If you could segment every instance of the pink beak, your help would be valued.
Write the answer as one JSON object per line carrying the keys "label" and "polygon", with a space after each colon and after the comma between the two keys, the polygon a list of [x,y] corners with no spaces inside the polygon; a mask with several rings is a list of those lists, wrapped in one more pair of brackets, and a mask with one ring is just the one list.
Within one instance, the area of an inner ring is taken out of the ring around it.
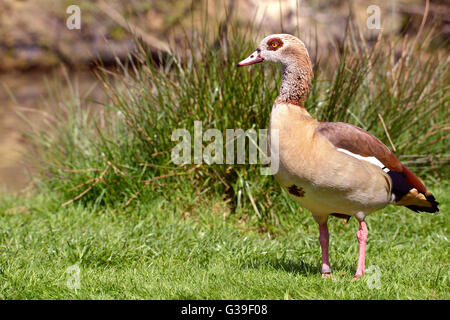
{"label": "pink beak", "polygon": [[238,63],[237,66],[245,66],[254,64],[259,63],[264,61],[264,57],[263,59],[260,54],[260,50],[257,50],[253,53],[247,58]]}

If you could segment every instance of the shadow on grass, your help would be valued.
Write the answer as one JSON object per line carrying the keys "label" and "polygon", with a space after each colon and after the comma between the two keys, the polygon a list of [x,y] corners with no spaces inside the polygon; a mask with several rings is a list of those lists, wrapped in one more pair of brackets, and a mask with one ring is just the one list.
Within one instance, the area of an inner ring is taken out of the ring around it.
{"label": "shadow on grass", "polygon": [[[261,260],[246,264],[242,264],[241,268],[246,269],[272,269],[284,271],[296,275],[316,275],[320,274],[321,269],[320,258],[317,263],[312,263],[300,260],[280,259],[261,259]],[[332,267],[333,272],[337,272],[341,273],[343,272],[352,274],[355,270],[350,264],[333,264]]]}

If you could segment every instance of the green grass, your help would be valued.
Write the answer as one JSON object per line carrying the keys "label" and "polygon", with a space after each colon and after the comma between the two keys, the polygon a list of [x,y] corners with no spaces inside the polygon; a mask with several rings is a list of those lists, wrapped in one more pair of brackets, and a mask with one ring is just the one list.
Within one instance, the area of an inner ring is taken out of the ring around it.
{"label": "green grass", "polygon": [[[441,213],[433,215],[415,213],[402,208],[391,207],[368,217],[369,235],[366,266],[378,266],[380,273],[380,287],[369,289],[368,282],[374,274],[368,274],[359,281],[350,282],[356,268],[357,244],[355,233],[358,225],[353,218],[347,227],[338,219],[330,218],[331,245],[330,254],[336,282],[320,278],[320,250],[317,226],[308,212],[296,210],[294,215],[286,208],[277,214],[284,219],[271,233],[259,231],[256,216],[240,217],[228,210],[221,199],[200,200],[197,206],[189,212],[184,211],[185,205],[167,199],[161,195],[147,202],[141,202],[135,209],[118,212],[103,207],[74,205],[67,208],[60,208],[58,196],[51,193],[22,198],[11,196],[0,199],[0,299],[450,299],[448,230],[449,187],[444,185],[440,188],[435,188],[434,193],[441,203]],[[69,275],[66,271],[71,265],[79,265],[81,275],[80,289],[69,289],[66,285]]]}

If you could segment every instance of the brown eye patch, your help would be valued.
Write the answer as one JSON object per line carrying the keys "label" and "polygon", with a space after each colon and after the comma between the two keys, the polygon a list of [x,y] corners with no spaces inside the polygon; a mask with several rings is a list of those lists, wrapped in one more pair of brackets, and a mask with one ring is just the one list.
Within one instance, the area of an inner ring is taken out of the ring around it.
{"label": "brown eye patch", "polygon": [[282,47],[283,46],[283,42],[280,38],[276,37],[268,40],[267,44],[268,46],[268,50],[275,51]]}

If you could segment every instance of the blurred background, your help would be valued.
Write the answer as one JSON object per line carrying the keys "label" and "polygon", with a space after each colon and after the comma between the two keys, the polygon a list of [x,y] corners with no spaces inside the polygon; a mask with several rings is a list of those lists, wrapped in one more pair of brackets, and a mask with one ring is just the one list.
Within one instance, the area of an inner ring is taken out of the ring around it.
{"label": "blurred background", "polygon": [[[352,12],[358,24],[364,26],[369,16],[367,9],[371,4],[380,7],[382,33],[397,37],[414,36],[420,28],[425,10],[425,0],[394,0],[390,1],[372,0],[243,0],[210,1],[152,0],[90,1],[42,0],[0,0],[0,192],[21,190],[28,185],[29,177],[35,170],[33,162],[28,156],[31,146],[27,141],[26,132],[30,122],[38,125],[43,119],[43,109],[51,113],[52,107],[48,102],[50,88],[57,84],[61,90],[71,90],[65,78],[78,83],[81,95],[89,91],[90,99],[103,102],[106,98],[93,72],[96,66],[96,61],[101,60],[106,67],[113,67],[119,58],[125,60],[135,46],[135,34],[146,43],[155,56],[170,49],[183,51],[185,34],[197,28],[226,28],[227,20],[231,15],[235,16],[243,28],[254,24],[255,40],[263,35],[282,32],[297,34],[303,39],[312,54],[324,59],[334,56],[343,38],[348,15]],[[430,1],[425,27],[439,28],[440,34],[436,42],[446,42],[450,34],[450,1],[435,1]],[[66,26],[66,20],[70,15],[65,11],[73,3],[81,8],[81,30],[69,30]],[[375,41],[381,30],[370,30],[366,36],[369,41]]]}

